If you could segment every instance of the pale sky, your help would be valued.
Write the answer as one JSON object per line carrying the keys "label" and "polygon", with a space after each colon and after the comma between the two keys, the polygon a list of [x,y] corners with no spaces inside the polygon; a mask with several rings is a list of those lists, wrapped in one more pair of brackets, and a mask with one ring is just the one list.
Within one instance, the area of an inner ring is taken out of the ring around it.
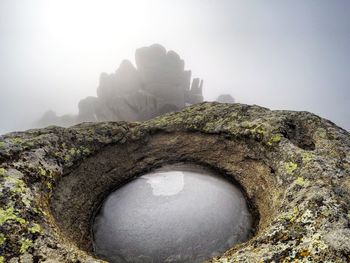
{"label": "pale sky", "polygon": [[350,1],[344,0],[255,0],[144,0],[97,0],[93,1],[83,0],[0,0],[0,133],[27,128],[49,108],[60,114],[76,113],[79,100],[87,96],[95,96],[100,72],[113,73],[124,58],[134,62],[134,53],[136,48],[157,43],[175,51],[185,60],[186,68],[192,70],[193,76],[204,78],[204,99],[210,101],[223,93],[230,93],[239,103],[256,104],[273,109],[307,110],[329,119],[350,131]]}

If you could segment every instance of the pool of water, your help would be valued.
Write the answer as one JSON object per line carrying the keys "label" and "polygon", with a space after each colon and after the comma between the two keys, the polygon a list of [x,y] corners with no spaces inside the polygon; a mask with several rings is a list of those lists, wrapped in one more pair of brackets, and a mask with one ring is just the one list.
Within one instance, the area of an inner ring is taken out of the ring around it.
{"label": "pool of water", "polygon": [[104,201],[99,212],[95,218],[93,227],[94,241],[94,252],[98,257],[106,259],[111,262],[200,262],[220,254],[236,243],[244,242],[250,237],[252,226],[252,217],[248,209],[246,199],[239,188],[226,179],[204,168],[194,165],[169,165],[137,178],[113,192]]}

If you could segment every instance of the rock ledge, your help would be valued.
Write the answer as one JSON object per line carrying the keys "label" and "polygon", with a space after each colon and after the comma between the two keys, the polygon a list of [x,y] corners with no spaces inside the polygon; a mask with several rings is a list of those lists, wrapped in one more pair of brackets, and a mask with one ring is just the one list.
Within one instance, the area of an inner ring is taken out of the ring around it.
{"label": "rock ledge", "polygon": [[85,123],[69,128],[51,127],[0,136],[0,262],[104,262],[94,258],[91,249],[91,221],[98,206],[109,191],[150,170],[165,164],[181,162],[195,163],[212,168],[231,178],[241,185],[257,218],[255,236],[245,243],[237,245],[211,262],[350,262],[350,134],[327,120],[307,112],[273,111],[261,107],[238,104],[200,103],[178,112],[165,115],[146,122],[138,123],[115,122]]}

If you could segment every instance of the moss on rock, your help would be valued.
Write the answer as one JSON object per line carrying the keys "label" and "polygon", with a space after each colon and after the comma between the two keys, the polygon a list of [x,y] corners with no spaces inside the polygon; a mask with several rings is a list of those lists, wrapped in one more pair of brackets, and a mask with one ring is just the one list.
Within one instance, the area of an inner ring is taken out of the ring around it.
{"label": "moss on rock", "polygon": [[[307,112],[273,111],[261,107],[237,104],[202,103],[186,108],[179,112],[164,115],[143,123],[110,122],[98,123],[84,123],[70,128],[52,127],[7,134],[0,137],[0,262],[18,262],[19,258],[35,259],[39,262],[104,262],[95,258],[89,249],[83,250],[84,245],[78,242],[79,238],[68,236],[51,210],[52,201],[60,183],[86,162],[92,161],[110,150],[129,152],[123,158],[143,167],[155,166],[168,161],[194,161],[223,171],[240,183],[260,216],[255,236],[246,243],[236,245],[219,257],[210,260],[214,262],[350,262],[349,228],[350,222],[350,134],[327,120]],[[119,183],[131,179],[119,173]],[[150,150],[157,158],[141,154],[148,152],[143,149]],[[111,172],[114,164],[117,170],[118,164],[106,163]],[[76,191],[85,191],[80,186],[78,181]],[[245,171],[252,171],[255,176],[250,176]]]}

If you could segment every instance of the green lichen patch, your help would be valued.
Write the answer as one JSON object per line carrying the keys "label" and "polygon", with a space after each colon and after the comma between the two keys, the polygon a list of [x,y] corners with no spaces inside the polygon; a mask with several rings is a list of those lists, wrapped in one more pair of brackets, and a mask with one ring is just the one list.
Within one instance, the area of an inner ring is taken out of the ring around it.
{"label": "green lichen patch", "polygon": [[311,161],[314,157],[314,155],[312,153],[308,152],[303,152],[301,156],[302,156],[302,160],[304,164],[305,164]]}
{"label": "green lichen patch", "polygon": [[13,207],[10,207],[6,209],[0,208],[0,226],[9,221],[14,221],[22,225],[25,224],[26,224],[26,220],[18,216],[18,212],[17,214]]}
{"label": "green lichen patch", "polygon": [[46,171],[43,167],[39,167],[39,174],[40,176],[45,177],[46,175]]}
{"label": "green lichen patch", "polygon": [[282,138],[280,134],[276,134],[272,136],[271,136],[267,143],[267,145],[271,146],[280,142]]}
{"label": "green lichen patch", "polygon": [[296,184],[300,186],[304,186],[306,182],[303,177],[298,177],[295,181]]}
{"label": "green lichen patch", "polygon": [[289,162],[285,164],[285,169],[287,174],[292,175],[297,168],[298,167],[297,163],[291,162]]}
{"label": "green lichen patch", "polygon": [[0,149],[1,149],[5,148],[6,144],[4,143],[6,142],[0,141]]}
{"label": "green lichen patch", "polygon": [[14,137],[10,139],[11,142],[16,145],[21,145],[23,143],[23,139],[19,137]]}
{"label": "green lichen patch", "polygon": [[33,223],[31,227],[28,228],[28,231],[33,234],[37,233],[41,233],[42,231],[42,229],[40,225],[35,223]]}
{"label": "green lichen patch", "polygon": [[15,178],[8,176],[4,177],[5,181],[4,185],[5,187],[9,187],[11,192],[16,193],[24,193],[26,190],[26,186],[23,180]]}
{"label": "green lichen patch", "polygon": [[32,247],[33,245],[33,244],[32,240],[31,240],[27,238],[23,238],[19,240],[20,248],[20,253],[23,254],[28,251],[28,249]]}
{"label": "green lichen patch", "polygon": [[[53,216],[49,207],[63,178],[74,175],[74,171],[88,162],[100,157],[107,150],[123,151],[124,156],[118,165],[117,170],[133,158],[139,163],[159,164],[163,161],[189,160],[210,165],[226,172],[241,184],[253,206],[259,209],[260,220],[257,226],[259,230],[250,241],[233,247],[211,262],[349,262],[350,245],[345,242],[350,221],[349,183],[350,159],[350,134],[320,117],[307,112],[273,111],[261,107],[237,104],[202,103],[145,122],[133,123],[120,122],[86,123],[69,128],[52,127],[19,133],[8,134],[0,137],[0,254],[0,263],[23,259],[26,255],[36,260],[72,263],[77,262],[99,262],[91,254],[81,250],[73,243],[81,237],[79,230],[75,231],[78,238],[72,239]],[[169,150],[157,149],[164,154],[153,160],[149,154],[139,155],[140,151],[157,145],[156,138],[163,139],[162,144]],[[182,148],[175,143],[186,137],[191,138],[182,144]],[[73,187],[83,189],[81,180]],[[125,173],[118,180],[124,184]],[[251,174],[243,174],[248,168]],[[219,157],[212,157],[214,151]]]}
{"label": "green lichen patch", "polygon": [[6,238],[4,234],[2,233],[0,233],[0,247],[3,245],[6,240]]}

